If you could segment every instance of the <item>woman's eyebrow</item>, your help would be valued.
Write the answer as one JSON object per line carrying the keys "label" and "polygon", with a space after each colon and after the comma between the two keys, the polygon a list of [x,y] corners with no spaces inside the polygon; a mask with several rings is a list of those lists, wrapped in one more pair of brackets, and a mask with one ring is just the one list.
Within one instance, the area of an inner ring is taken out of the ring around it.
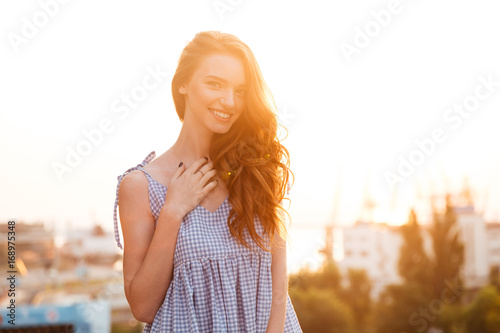
{"label": "woman's eyebrow", "polygon": [[216,79],[227,83],[228,82],[224,79],[215,75],[207,75],[204,77],[209,78]]}
{"label": "woman's eyebrow", "polygon": [[[222,81],[222,82],[227,84],[228,82],[228,81],[218,76],[214,75],[206,75],[205,78],[208,78],[217,80]],[[238,87],[246,87],[246,84],[239,84]]]}

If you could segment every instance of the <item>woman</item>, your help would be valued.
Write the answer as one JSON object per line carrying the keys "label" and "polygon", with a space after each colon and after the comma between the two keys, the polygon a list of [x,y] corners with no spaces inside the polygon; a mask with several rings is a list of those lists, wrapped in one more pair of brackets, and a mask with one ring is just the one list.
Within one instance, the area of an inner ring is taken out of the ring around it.
{"label": "woman", "polygon": [[119,176],[115,209],[115,234],[120,247],[116,209],[118,203],[124,242],[123,271],[126,296],[135,319],[147,323],[144,332],[302,332],[287,291],[286,258],[284,213],[288,214],[281,204],[288,186],[289,154],[277,138],[277,122],[274,103],[255,58],[249,47],[233,35],[210,31],[199,33],[183,50],[172,83],[172,93],[177,113],[182,123],[182,129],[176,142],[170,149],[156,159],[153,151],[142,163]]}

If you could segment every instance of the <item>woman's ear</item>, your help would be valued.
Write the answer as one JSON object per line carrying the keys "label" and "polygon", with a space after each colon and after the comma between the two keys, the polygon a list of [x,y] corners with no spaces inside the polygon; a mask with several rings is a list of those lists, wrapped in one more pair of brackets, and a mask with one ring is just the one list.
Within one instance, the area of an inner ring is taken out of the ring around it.
{"label": "woman's ear", "polygon": [[183,95],[186,95],[187,93],[187,88],[185,84],[184,84],[180,86],[178,90],[179,93]]}

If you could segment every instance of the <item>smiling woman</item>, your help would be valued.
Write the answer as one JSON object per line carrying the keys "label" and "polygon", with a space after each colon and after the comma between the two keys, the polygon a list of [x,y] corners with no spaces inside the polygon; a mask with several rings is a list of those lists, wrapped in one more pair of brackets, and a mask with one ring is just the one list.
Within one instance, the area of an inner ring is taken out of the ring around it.
{"label": "smiling woman", "polygon": [[140,164],[119,176],[115,206],[115,231],[117,242],[121,248],[118,230],[117,213],[118,204],[124,239],[124,271],[125,294],[135,318],[147,323],[143,332],[302,332],[287,290],[285,210],[282,203],[289,185],[289,153],[277,138],[277,112],[270,92],[266,85],[252,51],[235,36],[218,32],[201,32],[183,50],[172,84],[172,93],[178,116],[183,124],[178,138],[173,146],[156,159],[154,151]]}

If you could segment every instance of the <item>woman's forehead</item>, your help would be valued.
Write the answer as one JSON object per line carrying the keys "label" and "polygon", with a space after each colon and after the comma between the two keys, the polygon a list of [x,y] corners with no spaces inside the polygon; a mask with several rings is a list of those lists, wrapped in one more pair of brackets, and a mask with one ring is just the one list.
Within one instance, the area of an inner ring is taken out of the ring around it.
{"label": "woman's forehead", "polygon": [[236,85],[241,85],[245,84],[245,71],[243,61],[235,56],[224,54],[215,54],[206,57],[202,60],[195,74],[197,76],[202,78],[206,77],[217,78]]}

